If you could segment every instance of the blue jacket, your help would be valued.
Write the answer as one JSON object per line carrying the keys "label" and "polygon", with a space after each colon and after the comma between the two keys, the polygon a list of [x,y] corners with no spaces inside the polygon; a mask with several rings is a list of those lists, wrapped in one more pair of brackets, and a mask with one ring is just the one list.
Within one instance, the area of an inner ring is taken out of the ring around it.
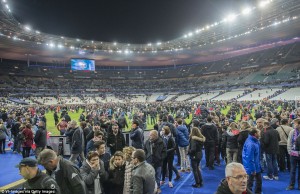
{"label": "blue jacket", "polygon": [[177,132],[177,136],[176,140],[179,147],[185,147],[189,145],[189,135],[187,127],[185,125],[182,125],[178,126],[176,130]]}
{"label": "blue jacket", "polygon": [[244,145],[242,154],[243,164],[246,171],[248,175],[249,175],[255,172],[258,173],[262,172],[261,171],[260,158],[260,144],[258,139],[250,135],[248,135],[248,137]]}

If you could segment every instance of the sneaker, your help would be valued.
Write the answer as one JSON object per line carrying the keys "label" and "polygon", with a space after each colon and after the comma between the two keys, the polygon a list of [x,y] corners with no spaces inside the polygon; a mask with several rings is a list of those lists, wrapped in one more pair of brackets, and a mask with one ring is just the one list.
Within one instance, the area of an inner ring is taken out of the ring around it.
{"label": "sneaker", "polygon": [[285,189],[288,190],[294,190],[294,185],[290,185]]}
{"label": "sneaker", "polygon": [[199,184],[193,184],[192,187],[196,188],[200,188],[202,186]]}
{"label": "sneaker", "polygon": [[176,181],[180,179],[181,177],[179,173],[176,175],[176,178],[174,178],[174,181]]}
{"label": "sneaker", "polygon": [[190,168],[187,168],[186,172],[189,173],[191,172]]}
{"label": "sneaker", "polygon": [[279,177],[277,176],[272,177],[275,179],[273,180],[279,180]]}
{"label": "sneaker", "polygon": [[168,185],[170,188],[173,188],[173,186],[172,182],[169,182]]}
{"label": "sneaker", "polygon": [[159,188],[158,188],[156,193],[158,194],[162,193],[161,189]]}
{"label": "sneaker", "polygon": [[267,176],[263,176],[264,179],[269,180],[273,180],[273,177],[270,177],[266,175]]}
{"label": "sneaker", "polygon": [[178,171],[180,172],[185,172],[185,170],[183,169],[181,170]]}
{"label": "sneaker", "polygon": [[165,181],[160,181],[160,185],[164,185],[165,183]]}

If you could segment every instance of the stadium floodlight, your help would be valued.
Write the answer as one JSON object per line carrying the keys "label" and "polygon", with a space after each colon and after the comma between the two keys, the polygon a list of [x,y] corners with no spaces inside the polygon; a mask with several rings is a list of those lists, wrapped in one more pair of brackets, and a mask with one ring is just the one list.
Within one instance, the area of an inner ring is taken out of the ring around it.
{"label": "stadium floodlight", "polygon": [[191,32],[189,33],[188,34],[189,37],[193,36],[193,33]]}
{"label": "stadium floodlight", "polygon": [[35,34],[40,34],[40,32],[38,31],[34,31],[37,33]]}
{"label": "stadium floodlight", "polygon": [[15,36],[14,35],[13,40],[17,40],[17,37]]}
{"label": "stadium floodlight", "polygon": [[129,54],[129,51],[127,50],[124,51],[125,54]]}
{"label": "stadium floodlight", "polygon": [[52,48],[55,47],[55,44],[51,43],[48,45]]}
{"label": "stadium floodlight", "polygon": [[262,8],[266,7],[271,1],[269,0],[263,0],[265,1],[261,1],[259,4],[259,7]]}
{"label": "stadium floodlight", "polygon": [[8,10],[9,9],[9,5],[7,4],[5,4],[5,6]]}
{"label": "stadium floodlight", "polygon": [[114,42],[113,45],[116,46],[117,44],[117,42]]}
{"label": "stadium floodlight", "polygon": [[189,36],[185,34],[184,37],[185,38],[187,38]]}
{"label": "stadium floodlight", "polygon": [[81,39],[76,39],[77,42],[81,41],[79,40]]}
{"label": "stadium floodlight", "polygon": [[161,42],[157,42],[157,46],[161,45],[162,43]]}
{"label": "stadium floodlight", "polygon": [[58,44],[58,48],[63,48],[63,45],[62,44]]}
{"label": "stadium floodlight", "polygon": [[64,39],[64,37],[62,36],[59,38]]}
{"label": "stadium floodlight", "polygon": [[230,14],[227,18],[228,21],[232,21],[236,19],[237,15],[233,14]]}
{"label": "stadium floodlight", "polygon": [[3,3],[6,3],[6,0],[2,0]]}
{"label": "stadium floodlight", "polygon": [[244,9],[243,8],[242,14],[244,15],[248,15],[251,11],[252,10],[248,7]]}
{"label": "stadium floodlight", "polygon": [[70,46],[70,49],[73,50],[76,48],[74,46]]}
{"label": "stadium floodlight", "polygon": [[30,26],[26,25],[25,27],[24,25],[24,29],[28,31],[32,31],[31,30]]}
{"label": "stadium floodlight", "polygon": [[208,25],[207,24],[206,29],[209,29],[211,27]]}

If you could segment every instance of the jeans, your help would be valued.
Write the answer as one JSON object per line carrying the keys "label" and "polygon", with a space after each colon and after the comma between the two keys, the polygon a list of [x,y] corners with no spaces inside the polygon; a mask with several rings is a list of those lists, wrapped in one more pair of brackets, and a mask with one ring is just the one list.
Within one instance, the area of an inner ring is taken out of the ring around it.
{"label": "jeans", "polygon": [[290,178],[290,185],[294,185],[293,186],[295,185],[296,177],[296,169],[298,164],[298,188],[300,185],[300,157],[290,156],[291,165]]}
{"label": "jeans", "polygon": [[239,149],[234,149],[226,148],[227,161],[227,165],[228,164],[232,162],[237,162],[238,150]]}
{"label": "jeans", "polygon": [[278,170],[277,155],[275,154],[266,154],[267,168],[267,174],[271,179],[274,176],[278,176]]}
{"label": "jeans", "polygon": [[23,147],[22,154],[23,158],[29,157],[30,155],[30,153],[31,147]]}
{"label": "jeans", "polygon": [[205,152],[206,166],[212,168],[213,168],[215,155],[215,143],[213,142],[207,142],[204,144]]}
{"label": "jeans", "polygon": [[162,181],[165,181],[165,177],[167,172],[167,168],[168,166],[168,170],[169,176],[168,174],[169,182],[173,181],[172,180],[173,165],[174,155],[169,155],[171,156],[167,156],[164,160],[163,162],[162,175]]}
{"label": "jeans", "polygon": [[80,159],[80,162],[83,162],[85,159],[84,154],[82,151],[81,153],[73,154],[72,153],[69,159],[69,161],[73,162],[72,163],[76,164],[75,161],[78,157],[79,155]]}
{"label": "jeans", "polygon": [[155,169],[155,178],[158,188],[160,188],[160,183],[161,175],[162,167],[160,166],[158,167],[153,168]]}
{"label": "jeans", "polygon": [[1,139],[0,142],[0,153],[5,153],[5,148],[6,144],[5,146],[6,142],[6,139]]}
{"label": "jeans", "polygon": [[254,179],[256,179],[256,181],[254,191],[255,194],[261,194],[262,190],[262,180],[261,173],[256,173],[256,175],[249,175],[248,183],[247,184],[248,189],[252,191],[252,190]]}
{"label": "jeans", "polygon": [[181,170],[185,170],[190,168],[190,162],[188,158],[188,146],[184,147],[179,147],[179,150],[181,158]]}
{"label": "jeans", "polygon": [[203,184],[202,173],[201,175],[200,168],[200,160],[191,160],[191,164],[194,177],[196,184]]}
{"label": "jeans", "polygon": [[280,145],[279,148],[279,152],[278,159],[279,167],[280,171],[285,171],[287,168],[290,172],[290,155],[288,154],[287,147],[286,145]]}

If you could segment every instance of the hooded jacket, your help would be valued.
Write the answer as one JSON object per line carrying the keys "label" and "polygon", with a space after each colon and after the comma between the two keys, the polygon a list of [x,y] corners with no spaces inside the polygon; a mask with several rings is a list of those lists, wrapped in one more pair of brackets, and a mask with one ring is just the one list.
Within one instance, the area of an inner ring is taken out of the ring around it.
{"label": "hooded jacket", "polygon": [[260,144],[258,139],[250,135],[248,135],[248,137],[244,145],[242,154],[243,162],[244,167],[246,171],[249,175],[255,172],[255,173],[259,173],[261,172],[260,157]]}
{"label": "hooded jacket", "polygon": [[223,143],[222,147],[232,149],[236,149],[238,148],[238,144],[239,130],[235,129],[232,129],[228,128],[230,129],[226,131],[224,137],[223,135],[224,140],[223,138]]}
{"label": "hooded jacket", "polygon": [[206,123],[206,124],[202,126],[201,131],[203,135],[204,135],[206,139],[205,143],[213,143],[218,144],[218,131],[216,126],[212,123]]}
{"label": "hooded jacket", "polygon": [[124,185],[125,171],[125,163],[123,163],[123,165],[119,167],[117,166],[113,163],[114,159],[113,156],[110,161],[109,174],[109,175],[110,193],[115,194],[122,194],[123,192]]}

